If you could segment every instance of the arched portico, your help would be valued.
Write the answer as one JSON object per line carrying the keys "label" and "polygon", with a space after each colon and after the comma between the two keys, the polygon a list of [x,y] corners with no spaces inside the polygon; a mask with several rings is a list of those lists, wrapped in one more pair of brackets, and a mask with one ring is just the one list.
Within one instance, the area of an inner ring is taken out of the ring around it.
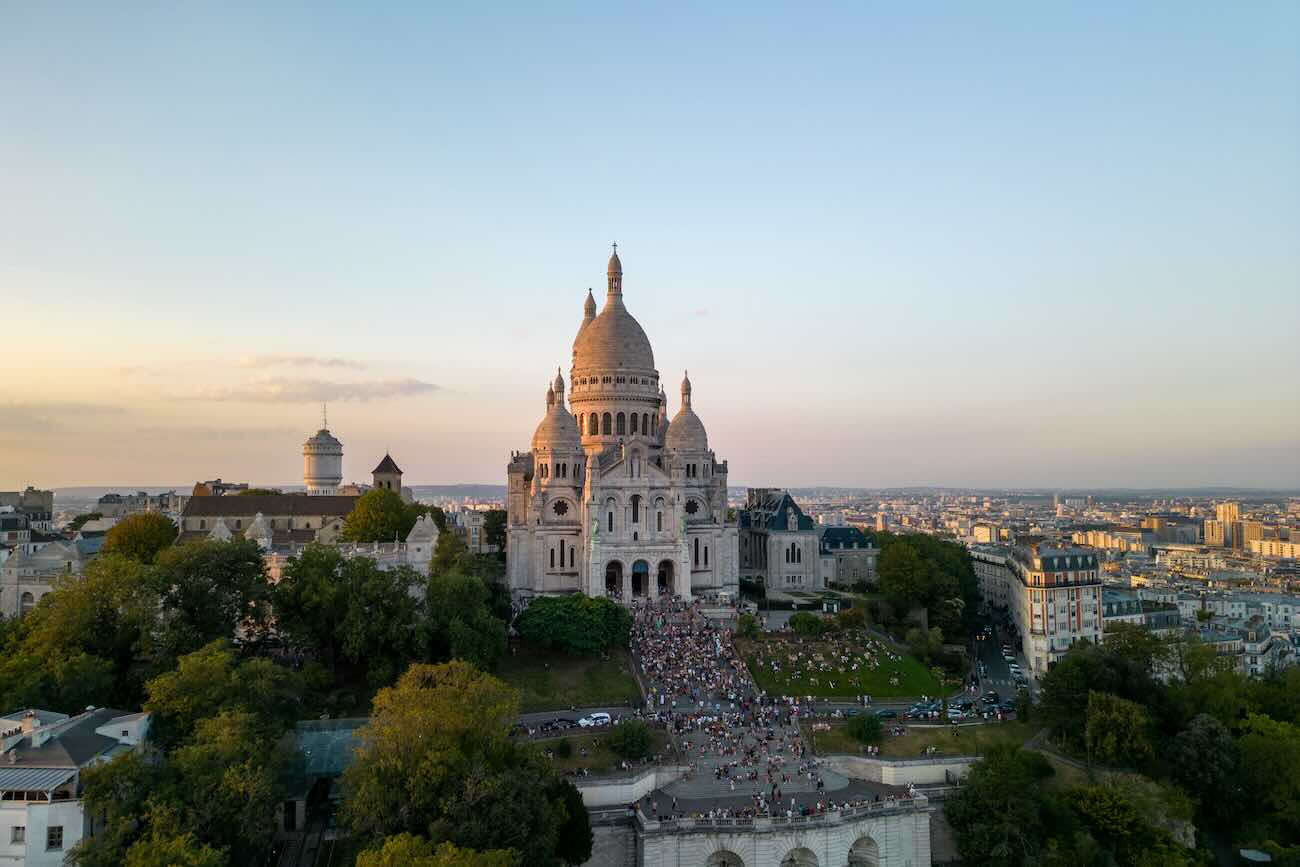
{"label": "arched portico", "polygon": [[675,595],[674,578],[674,562],[671,560],[663,560],[658,564],[657,571],[657,591],[660,596],[670,596]]}
{"label": "arched portico", "polygon": [[36,600],[33,594],[28,591],[21,593],[20,606],[20,613],[25,614],[35,607]]}
{"label": "arched portico", "polygon": [[780,867],[819,867],[819,862],[815,853],[811,850],[805,847],[799,847],[788,852],[780,861]]}
{"label": "arched portico", "polygon": [[744,861],[736,854],[728,850],[721,850],[711,854],[705,863],[705,867],[745,867]]}
{"label": "arched portico", "polygon": [[633,597],[645,597],[649,595],[650,570],[649,565],[645,560],[638,560],[633,563],[631,571],[631,592]]}
{"label": "arched portico", "polygon": [[851,847],[848,856],[848,867],[877,867],[880,863],[879,845],[869,836],[858,837]]}
{"label": "arched portico", "polygon": [[621,598],[623,594],[623,565],[620,561],[612,560],[607,563],[605,573],[605,585],[606,595],[615,598]]}

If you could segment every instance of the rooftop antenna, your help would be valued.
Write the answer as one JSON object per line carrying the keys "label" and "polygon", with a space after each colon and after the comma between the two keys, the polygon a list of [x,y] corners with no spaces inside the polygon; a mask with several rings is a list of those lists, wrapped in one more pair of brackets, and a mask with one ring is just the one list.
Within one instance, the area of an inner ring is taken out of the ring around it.
{"label": "rooftop antenna", "polygon": [[327,415],[327,404],[323,402],[322,407],[322,429],[328,430]]}

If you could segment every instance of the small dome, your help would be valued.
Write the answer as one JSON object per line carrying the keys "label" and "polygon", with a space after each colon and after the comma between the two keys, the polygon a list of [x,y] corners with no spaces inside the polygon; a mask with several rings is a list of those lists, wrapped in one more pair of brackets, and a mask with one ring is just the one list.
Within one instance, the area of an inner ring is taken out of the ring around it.
{"label": "small dome", "polygon": [[703,423],[695,412],[688,407],[683,407],[671,421],[665,434],[665,448],[677,450],[708,451],[707,435]]}
{"label": "small dome", "polygon": [[547,448],[554,450],[581,450],[581,439],[575,419],[567,409],[563,398],[564,384],[562,376],[557,373],[556,381],[547,388],[547,413],[536,429],[532,441],[532,449]]}
{"label": "small dome", "polygon": [[688,376],[684,376],[681,388],[682,403],[681,407],[668,426],[664,438],[665,448],[679,450],[708,451],[707,435],[703,423],[693,410],[691,404],[692,387]]}
{"label": "small dome", "polygon": [[591,289],[589,288],[587,297],[584,303],[584,316],[589,319],[595,317],[597,312],[597,306]]}
{"label": "small dome", "polygon": [[623,274],[621,262],[618,256],[616,247],[608,262],[607,269],[607,275]]}

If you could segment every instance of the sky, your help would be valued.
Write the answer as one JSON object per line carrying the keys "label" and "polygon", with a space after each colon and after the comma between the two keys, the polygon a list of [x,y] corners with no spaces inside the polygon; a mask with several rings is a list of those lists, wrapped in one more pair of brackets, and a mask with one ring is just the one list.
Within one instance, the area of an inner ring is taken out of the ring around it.
{"label": "sky", "polygon": [[361,482],[388,449],[414,484],[503,483],[511,450],[527,448],[557,366],[567,371],[587,286],[601,299],[610,242],[620,243],[627,306],[646,329],[675,414],[682,371],[690,369],[694,405],[733,484],[1034,487],[1300,486],[1300,4],[1278,3],[915,4],[227,3],[0,3],[0,330],[6,375],[0,393],[0,487],[186,484],[216,476],[267,485],[301,482],[301,442],[319,427],[322,401],[345,452],[345,477]]}

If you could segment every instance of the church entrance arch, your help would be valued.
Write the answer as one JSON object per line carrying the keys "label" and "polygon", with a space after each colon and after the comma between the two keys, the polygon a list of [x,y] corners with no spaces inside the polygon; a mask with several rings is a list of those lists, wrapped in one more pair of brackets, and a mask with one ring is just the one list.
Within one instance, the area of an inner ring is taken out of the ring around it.
{"label": "church entrance arch", "polygon": [[819,867],[819,862],[814,852],[805,847],[800,847],[789,852],[780,862],[781,867]]}
{"label": "church entrance arch", "polygon": [[634,597],[645,597],[649,595],[649,564],[643,560],[638,560],[633,563],[631,576],[632,582],[631,592]]}
{"label": "church entrance arch", "polygon": [[622,594],[623,574],[623,564],[619,561],[615,560],[609,562],[606,567],[605,578],[605,587],[607,596],[617,599],[621,598]]}
{"label": "church entrance arch", "polygon": [[878,867],[880,860],[879,846],[872,838],[864,836],[857,839],[849,850],[848,863],[849,867]]}
{"label": "church entrance arch", "polygon": [[657,573],[657,589],[659,595],[675,595],[674,578],[674,563],[670,560],[664,560],[659,563]]}

